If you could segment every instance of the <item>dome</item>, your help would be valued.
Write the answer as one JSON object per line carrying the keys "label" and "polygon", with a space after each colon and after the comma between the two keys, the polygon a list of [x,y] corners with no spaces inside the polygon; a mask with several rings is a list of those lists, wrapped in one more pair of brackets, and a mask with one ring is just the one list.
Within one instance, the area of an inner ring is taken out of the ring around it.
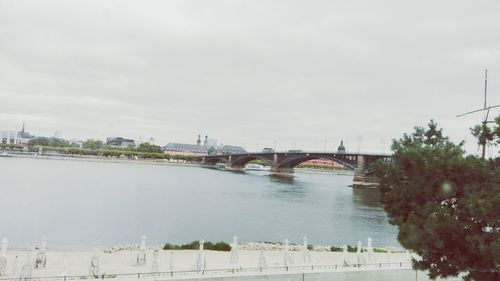
{"label": "dome", "polygon": [[337,153],[346,153],[346,149],[343,144],[343,142],[342,140],[339,146],[338,145]]}

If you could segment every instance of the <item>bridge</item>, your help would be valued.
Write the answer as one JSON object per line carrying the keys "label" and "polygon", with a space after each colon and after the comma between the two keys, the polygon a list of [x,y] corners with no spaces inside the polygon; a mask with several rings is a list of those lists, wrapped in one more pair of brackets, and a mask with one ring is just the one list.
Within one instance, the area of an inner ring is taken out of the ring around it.
{"label": "bridge", "polygon": [[273,152],[251,153],[236,154],[214,155],[201,156],[201,165],[210,167],[220,163],[226,164],[224,169],[234,171],[244,171],[247,163],[254,160],[261,160],[270,164],[272,173],[279,174],[292,174],[295,167],[307,161],[315,159],[324,159],[333,161],[342,165],[354,171],[354,185],[372,185],[375,181],[373,174],[373,165],[377,160],[388,161],[391,157],[390,155],[382,154],[346,153],[312,152]]}

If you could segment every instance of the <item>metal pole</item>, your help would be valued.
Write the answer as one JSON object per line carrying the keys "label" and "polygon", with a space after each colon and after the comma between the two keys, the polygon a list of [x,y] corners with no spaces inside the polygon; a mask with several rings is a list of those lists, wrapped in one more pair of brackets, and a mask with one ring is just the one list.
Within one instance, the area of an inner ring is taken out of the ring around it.
{"label": "metal pole", "polygon": [[484,101],[484,108],[488,107],[487,106],[487,68],[485,71],[485,86]]}

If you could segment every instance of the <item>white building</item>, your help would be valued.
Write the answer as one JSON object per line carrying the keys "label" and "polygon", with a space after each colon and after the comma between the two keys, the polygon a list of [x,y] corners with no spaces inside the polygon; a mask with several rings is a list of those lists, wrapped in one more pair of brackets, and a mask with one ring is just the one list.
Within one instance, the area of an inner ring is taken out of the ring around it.
{"label": "white building", "polygon": [[24,121],[23,124],[21,131],[7,130],[0,130],[0,143],[3,144],[27,144],[29,140],[33,138],[34,137],[28,133],[30,132],[25,131]]}

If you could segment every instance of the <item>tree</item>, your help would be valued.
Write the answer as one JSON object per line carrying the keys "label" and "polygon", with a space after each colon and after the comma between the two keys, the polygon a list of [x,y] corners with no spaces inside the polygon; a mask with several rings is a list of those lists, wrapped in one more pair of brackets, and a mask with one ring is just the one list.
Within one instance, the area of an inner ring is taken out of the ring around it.
{"label": "tree", "polygon": [[156,145],[149,144],[148,142],[143,142],[145,143],[141,143],[137,148],[137,151],[143,152],[158,153],[162,153],[163,151],[161,147]]}
{"label": "tree", "polygon": [[88,140],[84,141],[82,147],[86,149],[97,150],[103,148],[103,143],[101,140],[95,139],[86,139]]}
{"label": "tree", "polygon": [[402,246],[418,254],[421,259],[413,261],[414,268],[429,271],[430,278],[455,276],[464,272],[466,280],[500,280],[500,161],[496,159],[485,160],[474,156],[466,156],[462,148],[463,142],[457,145],[445,137],[435,122],[431,121],[426,129],[417,126],[411,135],[405,134],[400,140],[394,140],[392,147],[394,154],[391,162],[378,162],[375,169],[380,181],[381,201],[390,219],[390,223],[399,227],[398,239]]}
{"label": "tree", "polygon": [[29,146],[40,146],[59,147],[69,147],[70,145],[68,141],[61,139],[53,137],[47,138],[49,137],[36,137],[36,138],[29,140],[28,143]]}
{"label": "tree", "polygon": [[473,136],[475,136],[478,140],[478,145],[482,147],[482,154],[484,159],[486,146],[491,145],[496,145],[500,144],[500,115],[495,118],[494,124],[495,122],[495,127],[491,129],[488,125],[489,121],[485,120],[481,125],[477,125],[470,129]]}

